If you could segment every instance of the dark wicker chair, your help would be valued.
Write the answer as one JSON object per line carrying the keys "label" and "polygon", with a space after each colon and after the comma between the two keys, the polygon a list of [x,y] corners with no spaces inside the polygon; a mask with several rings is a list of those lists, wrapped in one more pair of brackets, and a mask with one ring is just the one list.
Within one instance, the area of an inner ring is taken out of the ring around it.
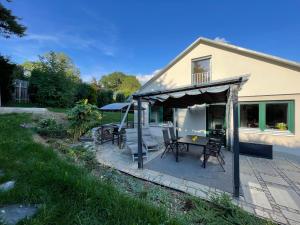
{"label": "dark wicker chair", "polygon": [[219,139],[214,138],[210,138],[209,142],[206,147],[207,154],[207,158],[204,160],[208,160],[209,156],[216,157],[218,161],[224,172],[225,172],[224,166],[223,166],[225,163],[223,156],[223,154],[221,152],[222,145],[222,141]]}

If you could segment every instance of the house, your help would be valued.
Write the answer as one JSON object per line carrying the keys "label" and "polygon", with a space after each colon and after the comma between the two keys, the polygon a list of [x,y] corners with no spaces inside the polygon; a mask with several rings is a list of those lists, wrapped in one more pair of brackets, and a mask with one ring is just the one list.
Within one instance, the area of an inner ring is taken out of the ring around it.
{"label": "house", "polygon": [[[151,79],[141,87],[138,93],[144,93],[154,91],[171,89],[194,84],[207,83],[213,81],[228,79],[239,76],[247,76],[248,81],[243,86],[239,93],[239,135],[241,141],[247,141],[257,143],[266,143],[294,147],[300,146],[300,64],[295,62],[250,50],[229,44],[204,38],[199,38],[176,57],[164,68]],[[180,135],[191,134],[205,135],[211,130],[224,128],[228,126],[226,123],[226,104],[197,105],[184,109],[174,109],[152,106],[148,103],[144,102],[142,106],[146,108],[144,123],[146,126],[159,127],[163,126],[164,122],[169,121],[173,122],[176,116]]]}

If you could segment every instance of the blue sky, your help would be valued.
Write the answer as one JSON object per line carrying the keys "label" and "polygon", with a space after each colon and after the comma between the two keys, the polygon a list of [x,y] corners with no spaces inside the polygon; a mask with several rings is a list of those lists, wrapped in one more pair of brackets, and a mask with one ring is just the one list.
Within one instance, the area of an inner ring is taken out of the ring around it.
{"label": "blue sky", "polygon": [[22,23],[28,27],[27,36],[22,38],[0,39],[0,53],[11,57],[14,62],[21,63],[27,60],[35,60],[40,55],[51,50],[55,51],[64,52],[71,57],[80,70],[83,80],[90,80],[93,75],[98,79],[104,74],[114,71],[119,71],[147,78],[157,70],[162,68],[179,53],[197,38],[201,36],[213,39],[221,38],[233,44],[300,62],[300,1],[275,1],[232,1],[212,0],[208,1],[192,0],[122,0],[117,1],[81,0],[29,0],[23,1],[15,0],[11,3],[0,0],[17,15],[22,18]]}

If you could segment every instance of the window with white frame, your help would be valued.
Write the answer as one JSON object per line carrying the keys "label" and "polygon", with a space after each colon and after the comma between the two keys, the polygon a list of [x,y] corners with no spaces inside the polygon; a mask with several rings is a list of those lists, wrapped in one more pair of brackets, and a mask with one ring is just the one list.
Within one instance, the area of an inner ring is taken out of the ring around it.
{"label": "window with white frame", "polygon": [[210,58],[204,58],[200,59],[197,59],[192,61],[192,84],[198,84],[210,82],[211,78]]}

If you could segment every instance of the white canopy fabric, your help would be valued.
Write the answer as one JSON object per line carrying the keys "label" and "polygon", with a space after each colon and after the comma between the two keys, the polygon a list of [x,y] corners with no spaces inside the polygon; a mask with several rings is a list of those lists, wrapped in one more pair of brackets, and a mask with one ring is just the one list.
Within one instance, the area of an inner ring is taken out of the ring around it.
{"label": "white canopy fabric", "polygon": [[214,103],[227,102],[227,96],[229,89],[229,85],[222,85],[224,86],[211,87],[186,91],[177,92],[168,94],[156,95],[149,98],[150,101],[155,105],[163,105],[167,107],[176,108],[184,108],[197,104]]}

